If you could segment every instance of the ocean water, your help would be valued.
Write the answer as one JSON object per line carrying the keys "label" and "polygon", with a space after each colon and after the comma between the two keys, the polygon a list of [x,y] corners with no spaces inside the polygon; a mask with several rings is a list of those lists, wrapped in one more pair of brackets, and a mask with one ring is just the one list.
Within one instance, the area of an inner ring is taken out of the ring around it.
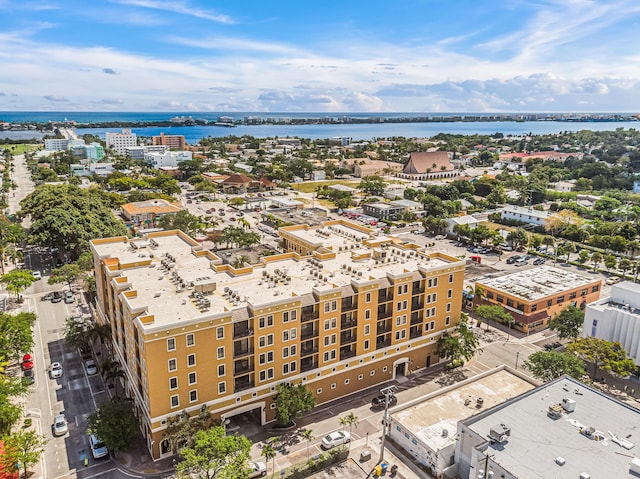
{"label": "ocean water", "polygon": [[[350,137],[354,141],[397,136],[410,137],[427,137],[442,133],[469,135],[474,134],[492,134],[498,132],[508,135],[539,134],[551,134],[567,131],[591,130],[596,131],[610,131],[620,128],[640,128],[640,122],[634,121],[588,122],[530,121],[521,122],[509,121],[476,121],[472,122],[377,123],[353,124],[282,125],[240,125],[234,128],[229,128],[209,125],[131,128],[136,135],[148,137],[158,135],[162,132],[169,134],[184,135],[187,143],[194,144],[203,138],[210,137],[217,138],[233,135],[237,136],[248,135],[258,138],[293,137],[320,139],[339,137]],[[166,121],[175,116],[191,116],[195,119],[206,119],[214,122],[219,116],[228,116],[238,121],[248,116],[264,118],[340,118],[346,116],[354,118],[393,118],[429,116],[434,114],[404,113],[280,113],[246,112],[233,113],[219,112],[204,113],[146,112],[105,113],[95,112],[0,112],[0,121],[19,122],[35,121],[40,122],[74,120],[79,123],[88,123],[122,121],[132,122],[151,121]],[[121,131],[116,128],[88,128],[76,130],[79,135],[87,133],[97,135],[104,139],[106,131]],[[0,132],[0,137],[12,137],[13,132]],[[445,116],[461,115],[454,113],[436,115]],[[465,115],[476,115],[471,112]]]}

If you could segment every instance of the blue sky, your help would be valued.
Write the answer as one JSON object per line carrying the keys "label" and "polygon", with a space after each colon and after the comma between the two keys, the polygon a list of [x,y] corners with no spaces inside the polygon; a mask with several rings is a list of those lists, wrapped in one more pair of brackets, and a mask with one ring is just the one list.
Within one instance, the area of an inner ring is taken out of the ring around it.
{"label": "blue sky", "polygon": [[640,112],[640,0],[355,0],[237,1],[173,0],[0,0],[0,111],[174,111],[349,112]]}

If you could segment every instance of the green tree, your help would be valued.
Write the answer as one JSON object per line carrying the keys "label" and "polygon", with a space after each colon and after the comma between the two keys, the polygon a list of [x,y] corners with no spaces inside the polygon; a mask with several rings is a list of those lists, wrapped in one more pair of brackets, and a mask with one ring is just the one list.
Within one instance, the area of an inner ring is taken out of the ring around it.
{"label": "green tree", "polygon": [[623,377],[632,374],[636,369],[634,361],[628,358],[620,342],[612,342],[593,337],[583,337],[575,340],[567,346],[568,350],[590,364],[591,368],[591,379],[596,380],[599,369]]}
{"label": "green tree", "polygon": [[552,319],[549,324],[549,328],[557,332],[559,338],[564,339],[570,339],[575,340],[583,329],[584,312],[578,308],[572,305],[570,305],[565,308]]}
{"label": "green tree", "polygon": [[275,460],[276,452],[270,440],[269,442],[265,443],[262,449],[261,454],[265,459],[267,463],[271,460],[273,461],[272,466],[272,478],[275,474]]}
{"label": "green tree", "polygon": [[529,356],[527,360],[522,365],[530,371],[538,379],[544,382],[549,382],[565,374],[578,379],[582,378],[586,373],[583,361],[577,357],[570,353],[553,351],[537,351]]}
{"label": "green tree", "polygon": [[167,428],[165,432],[165,438],[171,443],[173,451],[178,451],[184,447],[193,447],[195,435],[199,431],[203,431],[209,428],[212,424],[210,412],[203,407],[197,415],[192,417],[185,410],[173,417],[169,418]]}
{"label": "green tree", "polygon": [[316,399],[308,388],[302,383],[295,385],[288,383],[281,383],[276,386],[276,394],[275,398],[276,410],[276,418],[280,426],[290,426],[296,418],[301,417],[304,413],[313,409],[316,404]]}
{"label": "green tree", "polygon": [[377,196],[381,196],[384,192],[386,184],[385,180],[379,176],[374,175],[362,178],[358,188],[369,195]]}
{"label": "green tree", "polygon": [[462,312],[460,321],[457,326],[454,333],[450,334],[446,330],[439,338],[437,344],[437,354],[441,357],[447,359],[451,359],[453,365],[458,365],[463,359],[467,361],[471,359],[478,348],[479,343],[476,336],[469,326],[468,321],[468,316]]}
{"label": "green tree", "polygon": [[226,435],[224,427],[217,426],[209,429],[196,432],[194,438],[192,446],[181,449],[182,461],[178,463],[176,467],[179,478],[218,479],[243,479],[247,477],[246,463],[249,458],[251,443],[247,438],[241,435]]}
{"label": "green tree", "polygon": [[626,278],[626,273],[627,271],[632,269],[633,264],[631,260],[627,258],[623,258],[619,260],[618,264],[618,268],[622,271],[623,274],[623,278],[627,279]]}
{"label": "green tree", "polygon": [[528,243],[528,235],[526,231],[522,228],[518,228],[509,232],[506,239],[515,249],[521,246],[526,246]]}
{"label": "green tree", "polygon": [[309,449],[311,440],[314,440],[313,431],[309,429],[306,429],[302,431],[302,436],[307,442],[307,449],[306,447],[307,453],[307,462],[309,461],[310,455]]}
{"label": "green tree", "polygon": [[474,311],[475,315],[486,320],[487,320],[487,327],[490,320],[507,324],[514,320],[511,314],[507,313],[502,306],[496,305],[481,305],[476,307]]}
{"label": "green tree", "polygon": [[19,465],[18,472],[20,475],[20,466],[24,470],[22,478],[29,478],[28,469],[39,462],[41,456],[44,451],[44,447],[47,442],[45,436],[38,434],[34,431],[30,430],[27,431],[17,431],[4,438],[4,445],[5,453],[2,458],[4,468],[7,470],[13,470]]}
{"label": "green tree", "polygon": [[193,215],[186,210],[183,210],[171,215],[162,216],[158,222],[158,226],[166,230],[180,230],[190,236],[194,236],[203,229],[203,224],[198,216]]}
{"label": "green tree", "polygon": [[593,265],[593,267],[594,271],[598,269],[599,265],[602,261],[603,257],[601,253],[597,251],[596,251],[591,254],[591,258],[590,259]]}
{"label": "green tree", "polygon": [[10,434],[12,428],[22,416],[22,409],[20,403],[15,399],[19,396],[26,394],[28,390],[27,386],[18,378],[14,378],[0,374],[0,437]]}
{"label": "green tree", "polygon": [[588,250],[584,249],[582,249],[579,253],[576,262],[580,264],[580,265],[584,265],[589,259],[590,255]]}
{"label": "green tree", "polygon": [[5,274],[0,277],[0,282],[6,284],[7,291],[15,294],[18,299],[21,292],[28,288],[35,280],[32,270],[14,270]]}
{"label": "green tree", "polygon": [[92,433],[96,434],[114,454],[121,451],[127,451],[133,440],[139,433],[139,428],[138,421],[135,415],[132,401],[119,397],[114,397],[111,401],[99,407],[97,411],[88,417],[88,427]]}
{"label": "green tree", "polygon": [[0,356],[6,359],[13,358],[18,358],[27,353],[31,352],[34,344],[32,328],[36,320],[36,314],[28,312],[21,312],[14,315],[6,313],[0,313]]}
{"label": "green tree", "polygon": [[69,263],[62,266],[58,268],[52,270],[48,280],[48,284],[56,284],[63,283],[67,285],[70,292],[72,284],[78,280],[82,273],[79,265],[75,263]]}
{"label": "green tree", "polygon": [[604,263],[605,267],[608,271],[616,267],[617,263],[617,258],[612,254],[606,254],[604,258]]}
{"label": "green tree", "polygon": [[4,265],[5,255],[9,246],[18,244],[25,236],[25,232],[21,225],[13,222],[4,215],[0,215],[0,270],[4,275]]}
{"label": "green tree", "polygon": [[[339,422],[343,427],[343,433],[345,427],[349,427],[349,433],[351,436],[351,431],[353,426],[355,425],[357,429],[358,417],[353,414],[353,412],[350,412],[349,414],[343,417],[339,418]],[[349,440],[348,447],[348,451],[350,451],[351,440],[350,442]]]}

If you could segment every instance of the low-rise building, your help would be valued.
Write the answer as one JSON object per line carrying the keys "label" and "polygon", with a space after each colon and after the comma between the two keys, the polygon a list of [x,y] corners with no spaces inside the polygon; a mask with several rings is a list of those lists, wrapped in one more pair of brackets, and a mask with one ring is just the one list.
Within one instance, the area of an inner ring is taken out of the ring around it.
{"label": "low-rise building", "polygon": [[144,201],[123,204],[121,207],[122,216],[127,224],[135,227],[152,228],[156,227],[160,218],[167,215],[175,214],[183,209],[178,203],[171,203],[163,199],[152,199]]}
{"label": "low-rise building", "polygon": [[427,180],[434,179],[455,178],[457,174],[451,162],[448,152],[442,151],[431,151],[427,152],[416,152],[410,153],[408,162],[404,167],[401,174],[398,176],[413,180]]}
{"label": "low-rise building", "polygon": [[610,297],[605,298],[587,305],[584,319],[582,335],[595,337],[609,341],[616,341],[621,343],[626,353],[640,367],[640,285],[628,280],[612,286]]}
{"label": "low-rise building", "polygon": [[186,144],[184,135],[165,135],[162,131],[159,136],[152,136],[152,145],[162,145],[167,147],[171,149],[183,150],[186,148]]}
{"label": "low-rise building", "polygon": [[546,218],[551,214],[547,211],[542,211],[531,208],[514,205],[507,205],[500,210],[502,220],[511,221],[517,221],[519,222],[537,226],[544,226]]}
{"label": "low-rise building", "polygon": [[601,279],[550,266],[545,265],[535,268],[523,270],[493,278],[481,278],[476,281],[476,292],[480,286],[484,294],[474,296],[474,307],[485,304],[502,306],[514,319],[513,327],[524,332],[529,332],[545,328],[551,318],[570,305],[577,307],[584,310],[587,304],[600,299]]}
{"label": "low-rise building", "polygon": [[177,167],[182,162],[192,160],[192,151],[172,151],[170,150],[163,153],[155,152],[146,152],[144,158],[148,165],[156,169],[163,167]]}
{"label": "low-rise building", "polygon": [[391,204],[393,203],[375,202],[373,203],[363,204],[362,207],[363,213],[381,220],[393,221],[397,220],[404,209],[402,206]]}
{"label": "low-rise building", "polygon": [[469,228],[474,229],[479,225],[480,221],[472,215],[463,215],[454,217],[447,218],[447,228],[446,230],[448,235],[456,236],[455,227],[465,225],[469,226]]}
{"label": "low-rise building", "polygon": [[44,142],[46,151],[66,151],[69,144],[69,140],[65,138],[56,138],[52,139],[45,139]]}

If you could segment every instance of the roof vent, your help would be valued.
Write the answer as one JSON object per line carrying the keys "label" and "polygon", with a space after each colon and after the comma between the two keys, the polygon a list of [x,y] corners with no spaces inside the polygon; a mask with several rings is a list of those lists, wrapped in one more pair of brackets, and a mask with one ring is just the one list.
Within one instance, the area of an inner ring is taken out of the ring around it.
{"label": "roof vent", "polygon": [[502,423],[495,426],[491,427],[489,437],[492,442],[502,443],[507,442],[511,432],[510,428]]}
{"label": "roof vent", "polygon": [[448,431],[447,429],[443,429],[441,433],[441,436],[444,437],[448,437]]}
{"label": "roof vent", "polygon": [[560,466],[561,466],[565,465],[566,461],[564,458],[559,456],[555,458],[555,463]]}
{"label": "roof vent", "polygon": [[563,409],[567,412],[574,412],[576,407],[576,401],[572,399],[568,398],[563,398],[562,401],[562,405]]}
{"label": "roof vent", "polygon": [[591,478],[590,474],[586,473],[587,472],[582,472],[579,477],[579,479],[591,479]]}

